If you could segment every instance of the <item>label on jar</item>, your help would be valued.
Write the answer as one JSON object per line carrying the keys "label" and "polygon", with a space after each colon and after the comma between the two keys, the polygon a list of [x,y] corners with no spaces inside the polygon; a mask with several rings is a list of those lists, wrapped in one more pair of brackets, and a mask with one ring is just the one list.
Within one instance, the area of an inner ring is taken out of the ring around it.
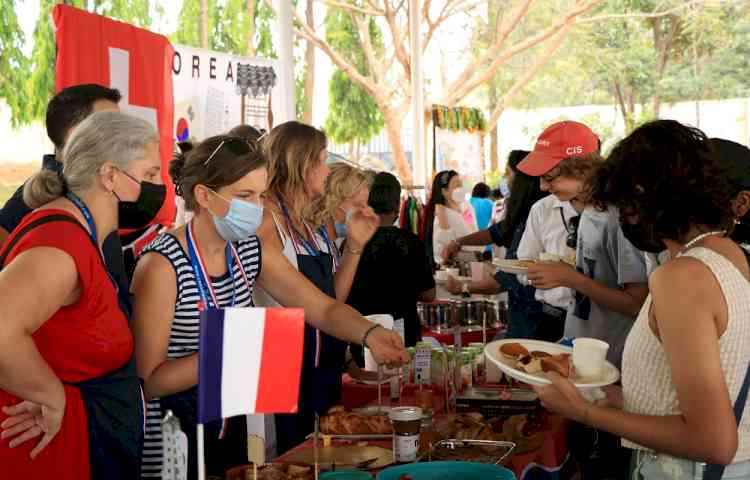
{"label": "label on jar", "polygon": [[407,463],[416,461],[419,448],[419,434],[411,435],[393,434],[393,447],[394,461],[397,463]]}
{"label": "label on jar", "polygon": [[419,385],[429,385],[431,382],[431,348],[420,348],[422,347],[416,349],[415,360],[415,383]]}

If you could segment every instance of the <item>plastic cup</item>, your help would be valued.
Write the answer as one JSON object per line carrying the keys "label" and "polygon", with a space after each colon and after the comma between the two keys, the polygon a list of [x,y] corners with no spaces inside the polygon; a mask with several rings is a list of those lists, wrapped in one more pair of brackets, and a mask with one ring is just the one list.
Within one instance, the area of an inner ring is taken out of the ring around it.
{"label": "plastic cup", "polygon": [[578,338],[573,341],[573,352],[572,357],[574,366],[578,377],[598,377],[604,373],[606,362],[606,357],[609,347],[609,343],[593,338]]}

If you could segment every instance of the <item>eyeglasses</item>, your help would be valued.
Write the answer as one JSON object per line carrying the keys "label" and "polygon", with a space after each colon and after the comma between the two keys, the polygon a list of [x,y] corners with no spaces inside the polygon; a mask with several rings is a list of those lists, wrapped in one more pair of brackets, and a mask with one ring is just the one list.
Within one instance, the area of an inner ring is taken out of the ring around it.
{"label": "eyeglasses", "polygon": [[560,213],[563,224],[568,234],[566,238],[566,246],[572,249],[577,249],[578,229],[580,221],[580,216],[575,216],[570,218],[568,222],[566,222],[562,208],[561,207]]}
{"label": "eyeglasses", "polygon": [[561,176],[561,171],[558,169],[554,169],[553,171],[541,176],[540,178],[547,183],[550,183],[557,179],[557,178]]}
{"label": "eyeglasses", "polygon": [[204,167],[208,165],[211,161],[222,148],[225,144],[234,155],[247,155],[255,146],[243,139],[238,137],[231,137],[224,140],[222,140],[216,148],[203,163]]}

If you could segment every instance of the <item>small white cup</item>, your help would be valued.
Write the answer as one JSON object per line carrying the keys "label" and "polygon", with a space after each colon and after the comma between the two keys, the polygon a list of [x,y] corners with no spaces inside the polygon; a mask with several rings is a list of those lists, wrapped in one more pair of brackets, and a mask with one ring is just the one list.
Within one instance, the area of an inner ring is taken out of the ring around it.
{"label": "small white cup", "polygon": [[448,276],[447,272],[444,270],[437,270],[435,273],[435,277],[437,281],[446,281]]}
{"label": "small white cup", "polygon": [[[381,326],[386,329],[391,330],[393,329],[394,321],[393,317],[389,314],[374,314],[365,316],[366,319]],[[365,347],[364,349],[365,365],[365,370],[368,371],[374,372],[378,370],[378,366],[369,348]],[[384,369],[385,374],[389,372],[389,369]]]}
{"label": "small white cup", "polygon": [[459,272],[460,272],[458,268],[448,268],[445,270],[447,275],[455,278],[459,277]]}
{"label": "small white cup", "polygon": [[574,368],[578,377],[598,377],[604,373],[606,362],[606,357],[609,347],[609,343],[593,338],[578,338],[573,341],[573,352],[572,356]]}

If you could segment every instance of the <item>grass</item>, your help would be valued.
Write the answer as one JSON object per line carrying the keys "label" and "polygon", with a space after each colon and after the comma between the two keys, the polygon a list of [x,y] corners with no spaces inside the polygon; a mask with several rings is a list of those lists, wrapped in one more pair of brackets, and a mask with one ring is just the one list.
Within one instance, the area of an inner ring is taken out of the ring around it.
{"label": "grass", "polygon": [[8,186],[4,185],[0,185],[0,207],[5,204],[8,199],[10,198],[20,185],[10,185]]}

